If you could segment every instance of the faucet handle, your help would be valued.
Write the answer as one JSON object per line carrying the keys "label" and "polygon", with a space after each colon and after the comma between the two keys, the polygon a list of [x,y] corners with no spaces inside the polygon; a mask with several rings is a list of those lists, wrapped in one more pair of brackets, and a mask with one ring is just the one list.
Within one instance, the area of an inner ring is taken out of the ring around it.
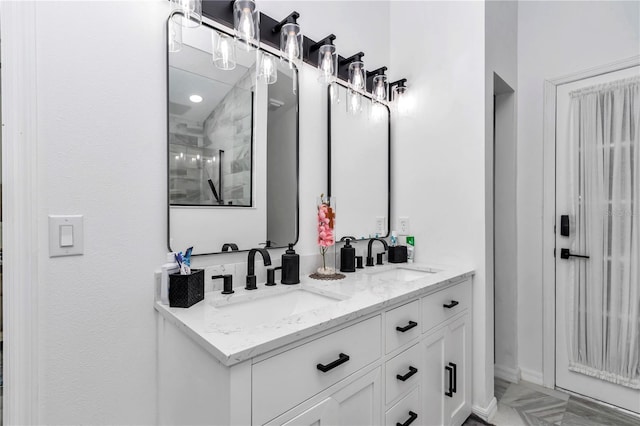
{"label": "faucet handle", "polygon": [[377,253],[377,258],[376,265],[383,265],[383,260],[384,252],[380,252],[382,253]]}
{"label": "faucet handle", "polygon": [[281,265],[280,267],[270,268],[267,269],[267,281],[265,285],[268,286],[272,286],[276,285],[275,278],[275,272],[282,269]]}
{"label": "faucet handle", "polygon": [[215,279],[223,279],[223,289],[222,294],[230,294],[234,293],[233,286],[233,276],[230,274],[227,274],[223,275],[215,275],[210,278]]}

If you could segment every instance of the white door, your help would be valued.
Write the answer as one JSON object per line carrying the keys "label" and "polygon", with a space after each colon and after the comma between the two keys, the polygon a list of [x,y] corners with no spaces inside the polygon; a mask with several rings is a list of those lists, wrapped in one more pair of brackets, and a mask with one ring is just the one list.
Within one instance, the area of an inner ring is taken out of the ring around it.
{"label": "white door", "polygon": [[556,386],[639,413],[640,406],[640,282],[638,271],[640,260],[639,231],[640,225],[640,145],[637,137],[640,112],[640,99],[631,102],[635,88],[628,88],[629,80],[640,76],[640,67],[635,67],[558,86],[556,114]]}

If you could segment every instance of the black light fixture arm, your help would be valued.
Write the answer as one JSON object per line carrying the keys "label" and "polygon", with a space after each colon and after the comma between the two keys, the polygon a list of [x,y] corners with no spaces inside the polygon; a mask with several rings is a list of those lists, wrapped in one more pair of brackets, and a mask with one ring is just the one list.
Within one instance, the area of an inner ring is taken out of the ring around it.
{"label": "black light fixture arm", "polygon": [[333,45],[333,41],[337,38],[334,34],[330,34],[330,35],[315,43],[309,46],[309,50],[308,48],[309,53],[319,49],[321,46],[328,45]]}
{"label": "black light fixture arm", "polygon": [[388,96],[388,100],[390,101],[394,100],[392,98],[392,91],[393,87],[397,86],[400,87],[406,87],[407,78],[403,78],[403,79],[398,80],[389,84]]}
{"label": "black light fixture arm", "polygon": [[276,34],[280,32],[282,28],[285,24],[292,23],[297,24],[297,20],[300,16],[299,12],[294,11],[291,13],[281,21],[275,25],[272,29],[272,33]]}
{"label": "black light fixture arm", "polygon": [[364,57],[364,53],[363,52],[359,52],[347,58],[341,60],[340,63],[341,66],[347,65],[353,62],[357,61],[361,61],[362,57]]}
{"label": "black light fixture arm", "polygon": [[388,69],[386,66],[384,66],[375,70],[369,71],[367,71],[367,78],[373,77],[377,75],[384,75],[385,73]]}

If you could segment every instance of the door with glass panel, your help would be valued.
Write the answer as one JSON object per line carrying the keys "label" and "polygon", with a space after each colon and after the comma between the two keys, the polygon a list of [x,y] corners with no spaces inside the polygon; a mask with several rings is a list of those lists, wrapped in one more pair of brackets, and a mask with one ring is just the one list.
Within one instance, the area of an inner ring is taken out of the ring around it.
{"label": "door with glass panel", "polygon": [[640,413],[640,100],[640,67],[634,67],[558,86],[556,114],[556,386],[636,412]]}

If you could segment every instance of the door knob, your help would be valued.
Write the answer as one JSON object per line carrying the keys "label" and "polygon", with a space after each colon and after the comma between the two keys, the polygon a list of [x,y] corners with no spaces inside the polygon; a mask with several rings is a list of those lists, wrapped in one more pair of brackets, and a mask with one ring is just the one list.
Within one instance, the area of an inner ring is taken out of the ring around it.
{"label": "door knob", "polygon": [[570,249],[562,248],[561,251],[561,256],[559,256],[563,259],[569,259],[570,257],[574,257],[587,259],[591,258],[589,256],[585,255],[572,254],[570,251]]}

